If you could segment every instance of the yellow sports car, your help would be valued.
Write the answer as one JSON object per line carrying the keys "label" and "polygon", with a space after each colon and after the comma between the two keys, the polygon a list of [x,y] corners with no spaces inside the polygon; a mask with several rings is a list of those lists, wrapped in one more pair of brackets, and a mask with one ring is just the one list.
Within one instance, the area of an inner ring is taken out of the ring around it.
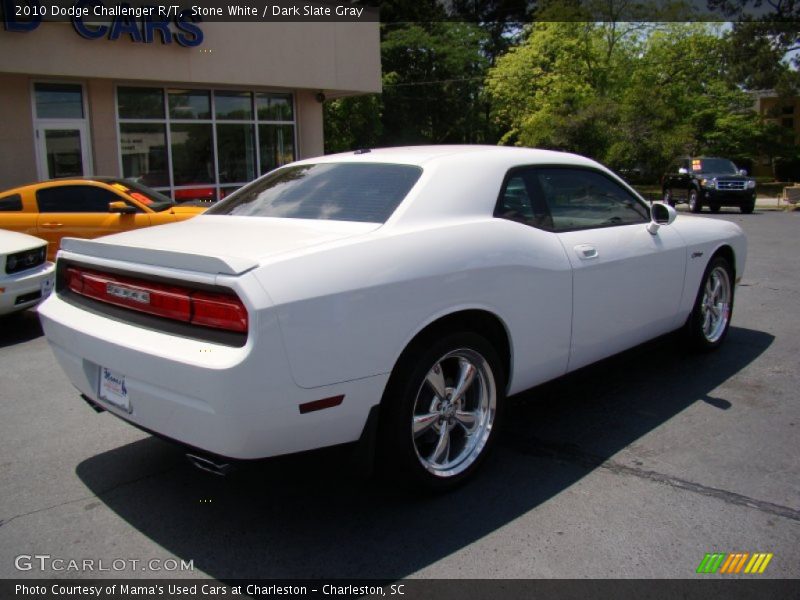
{"label": "yellow sports car", "polygon": [[104,177],[52,180],[14,188],[0,193],[0,228],[28,234],[47,240],[48,244],[47,258],[53,260],[63,237],[93,238],[122,231],[185,220],[205,211],[207,207],[178,205],[165,195],[129,180]]}

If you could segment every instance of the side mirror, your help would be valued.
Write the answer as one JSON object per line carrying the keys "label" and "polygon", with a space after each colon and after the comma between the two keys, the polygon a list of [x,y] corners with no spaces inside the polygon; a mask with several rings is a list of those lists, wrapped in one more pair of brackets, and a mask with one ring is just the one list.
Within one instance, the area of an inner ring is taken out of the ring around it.
{"label": "side mirror", "polygon": [[109,202],[108,209],[110,213],[128,214],[132,214],[136,213],[136,208],[129,205],[123,201],[113,201]]}
{"label": "side mirror", "polygon": [[738,173],[742,176],[746,176],[748,175],[748,171],[745,169],[740,169]]}
{"label": "side mirror", "polygon": [[647,227],[648,232],[654,235],[656,234],[662,225],[669,225],[673,223],[677,217],[677,213],[674,207],[661,202],[653,202],[651,208],[651,220]]}
{"label": "side mirror", "polygon": [[686,175],[688,174],[688,170],[686,169],[687,168],[681,167],[678,169],[678,173],[682,175]]}

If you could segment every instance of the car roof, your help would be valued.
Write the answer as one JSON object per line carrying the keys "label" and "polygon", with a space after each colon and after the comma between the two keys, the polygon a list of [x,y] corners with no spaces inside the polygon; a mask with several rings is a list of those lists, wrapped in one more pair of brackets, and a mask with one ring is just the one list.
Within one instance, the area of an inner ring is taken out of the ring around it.
{"label": "car roof", "polygon": [[125,184],[125,179],[120,177],[100,176],[84,176],[80,177],[68,177],[51,179],[27,183],[3,190],[0,193],[13,192],[18,192],[31,187],[54,187],[60,185],[66,185],[84,183],[100,183],[107,184],[120,183]]}
{"label": "car roof", "polygon": [[549,150],[518,147],[479,145],[426,145],[400,147],[365,149],[302,160],[292,164],[312,164],[342,162],[358,162],[365,163],[374,162],[416,165],[421,167],[432,162],[457,162],[463,158],[483,155],[495,161],[507,162],[511,164],[569,164],[599,166],[590,159],[574,154]]}

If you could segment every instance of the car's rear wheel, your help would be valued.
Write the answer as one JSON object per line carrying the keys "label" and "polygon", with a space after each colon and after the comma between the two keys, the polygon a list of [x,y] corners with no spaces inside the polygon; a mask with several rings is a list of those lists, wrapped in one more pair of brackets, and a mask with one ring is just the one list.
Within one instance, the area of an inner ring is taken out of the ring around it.
{"label": "car's rear wheel", "polygon": [[702,209],[702,204],[699,197],[698,191],[695,189],[690,189],[688,199],[689,208],[692,213],[700,213]]}
{"label": "car's rear wheel", "polygon": [[720,346],[727,335],[732,314],[734,296],[733,271],[729,261],[721,256],[716,256],[710,262],[705,271],[692,313],[688,323],[688,331],[692,345],[697,349],[703,351],[713,350]]}
{"label": "car's rear wheel", "polygon": [[741,205],[740,208],[741,213],[746,214],[752,214],[754,210],[755,206],[755,201],[751,201]]}
{"label": "car's rear wheel", "polygon": [[663,197],[662,195],[663,202],[673,207],[675,206],[675,201],[669,188],[665,188],[663,191]]}
{"label": "car's rear wheel", "polygon": [[382,450],[391,475],[398,474],[413,484],[436,490],[450,489],[468,478],[479,466],[489,450],[496,435],[504,398],[504,380],[502,364],[493,346],[482,336],[469,332],[460,332],[446,336],[426,346],[420,345],[405,356],[393,374],[384,401]]}

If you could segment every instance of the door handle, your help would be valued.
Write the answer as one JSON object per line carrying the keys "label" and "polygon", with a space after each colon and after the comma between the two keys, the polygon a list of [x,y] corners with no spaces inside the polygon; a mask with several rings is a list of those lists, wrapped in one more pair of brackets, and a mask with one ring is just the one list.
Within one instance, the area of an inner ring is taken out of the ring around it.
{"label": "door handle", "polygon": [[42,227],[51,229],[63,227],[63,223],[51,222],[47,222],[41,224]]}
{"label": "door handle", "polygon": [[593,245],[586,244],[574,246],[574,250],[580,259],[585,260],[597,258],[599,254],[597,250]]}

